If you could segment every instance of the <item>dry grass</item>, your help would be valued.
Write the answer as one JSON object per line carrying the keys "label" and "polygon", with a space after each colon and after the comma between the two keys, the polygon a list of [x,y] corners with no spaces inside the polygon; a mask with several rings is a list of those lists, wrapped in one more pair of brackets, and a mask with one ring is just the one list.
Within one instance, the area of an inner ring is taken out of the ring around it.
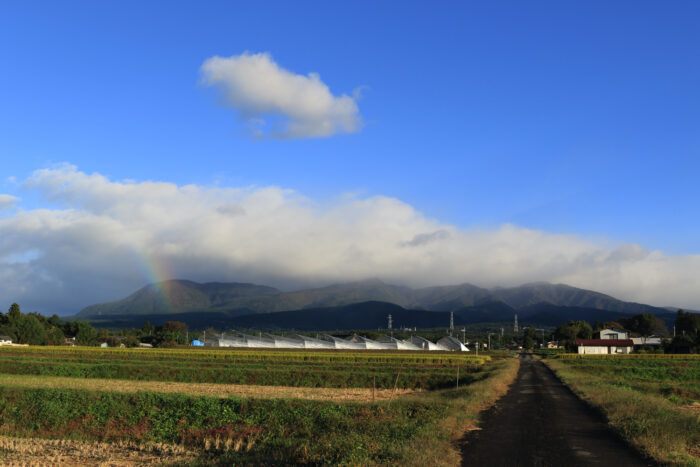
{"label": "dry grass", "polygon": [[195,459],[196,455],[181,446],[157,443],[147,444],[138,444],[129,442],[108,443],[67,440],[55,440],[32,438],[17,438],[0,436],[0,465],[7,466],[58,465],[67,466],[111,466],[156,465],[179,463],[186,463]]}
{"label": "dry grass", "polygon": [[[206,383],[189,383],[146,381],[128,381],[105,379],[91,379],[59,377],[16,375],[0,375],[0,386],[4,386],[24,388],[58,388],[101,391],[124,392],[128,393],[142,391],[170,393],[181,393],[189,395],[219,397],[223,398],[234,396],[247,398],[282,399],[292,398],[342,402],[367,402],[373,400],[372,388],[317,388],[220,384]],[[420,392],[416,390],[402,389],[376,389],[374,397],[378,401]]]}
{"label": "dry grass", "polygon": [[616,386],[604,379],[588,372],[579,371],[563,362],[545,358],[544,362],[575,392],[590,404],[602,410],[606,415],[611,426],[631,443],[664,465],[700,466],[700,412],[696,410],[694,405],[680,407],[660,396],[653,394],[646,394],[629,388]]}
{"label": "dry grass", "polygon": [[[461,465],[461,441],[467,432],[477,428],[480,414],[495,404],[499,398],[506,394],[509,388],[515,380],[520,366],[520,360],[516,358],[509,358],[494,364],[489,377],[475,382],[457,390],[461,392],[459,397],[455,398],[451,408],[451,414],[436,427],[436,431],[432,431],[420,437],[407,446],[402,456],[404,461],[398,464],[407,463],[413,465],[448,466]],[[421,397],[450,397],[451,390],[425,394]]]}

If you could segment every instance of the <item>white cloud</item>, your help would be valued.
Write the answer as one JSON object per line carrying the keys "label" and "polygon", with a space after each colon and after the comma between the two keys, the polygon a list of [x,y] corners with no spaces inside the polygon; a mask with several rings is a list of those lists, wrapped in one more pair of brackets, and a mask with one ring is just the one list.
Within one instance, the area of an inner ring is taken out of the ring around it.
{"label": "white cloud", "polygon": [[0,194],[0,210],[1,210],[13,207],[19,200],[19,198],[6,194]]}
{"label": "white cloud", "polygon": [[280,67],[268,53],[251,54],[245,53],[226,58],[217,56],[207,59],[200,68],[204,84],[218,87],[222,93],[226,103],[236,109],[239,114],[256,136],[267,136],[279,138],[306,138],[327,137],[339,133],[352,133],[361,130],[362,122],[355,98],[346,95],[334,96],[318,74],[299,75]]}
{"label": "white cloud", "polygon": [[24,184],[25,188],[36,191],[62,208],[19,211],[0,219],[0,304],[18,301],[29,311],[72,313],[91,303],[120,298],[153,279],[152,271],[160,271],[159,278],[184,278],[201,281],[249,281],[289,288],[377,277],[393,283],[415,286],[441,285],[470,282],[483,286],[508,286],[539,280],[561,282],[605,292],[623,299],[661,305],[669,304],[691,308],[700,305],[700,256],[669,256],[657,251],[647,251],[637,245],[623,245],[613,248],[572,235],[559,235],[507,225],[491,230],[462,230],[426,217],[402,201],[382,196],[365,197],[347,196],[325,209],[297,193],[277,187],[251,188],[210,187],[154,182],[114,182],[98,174],[86,174],[69,165],[36,171]]}

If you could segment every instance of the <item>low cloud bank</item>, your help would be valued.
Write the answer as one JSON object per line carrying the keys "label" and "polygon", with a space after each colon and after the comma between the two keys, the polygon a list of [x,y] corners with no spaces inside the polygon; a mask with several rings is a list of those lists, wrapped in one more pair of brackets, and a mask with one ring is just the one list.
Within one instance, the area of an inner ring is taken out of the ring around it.
{"label": "low cloud bank", "polygon": [[60,208],[23,210],[20,205],[0,220],[0,304],[20,301],[26,311],[72,313],[89,304],[119,298],[153,280],[183,278],[199,281],[245,281],[292,288],[377,277],[391,283],[418,286],[441,285],[468,282],[483,286],[509,286],[534,281],[561,282],[605,292],[620,298],[659,305],[671,304],[691,308],[700,304],[700,256],[670,256],[629,243],[612,248],[572,235],[560,235],[508,225],[492,230],[461,230],[427,217],[400,200],[381,196],[347,198],[323,208],[296,192],[277,187],[214,187],[152,182],[114,182],[99,174],[86,174],[69,165],[36,171],[24,184],[25,189],[37,192]]}

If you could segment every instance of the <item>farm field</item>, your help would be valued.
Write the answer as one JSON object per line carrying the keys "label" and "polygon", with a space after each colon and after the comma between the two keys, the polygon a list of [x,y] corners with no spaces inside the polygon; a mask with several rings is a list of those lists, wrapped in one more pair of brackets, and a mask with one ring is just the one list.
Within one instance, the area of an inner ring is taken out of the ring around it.
{"label": "farm field", "polygon": [[700,357],[693,355],[649,355],[643,354],[621,355],[590,355],[564,354],[545,358],[544,362],[568,385],[580,396],[594,406],[602,410],[611,424],[625,439],[662,463],[677,465],[700,465]]}
{"label": "farm field", "polygon": [[310,351],[175,349],[162,350],[43,347],[0,348],[0,436],[0,462],[13,462],[22,452],[31,457],[45,455],[65,463],[86,464],[102,462],[89,456],[94,443],[106,443],[125,464],[154,462],[205,463],[369,463],[396,464],[423,459],[425,463],[458,464],[460,456],[451,443],[476,422],[477,414],[503,394],[517,371],[518,361],[510,356],[477,357],[455,353],[431,353],[384,351]]}
{"label": "farm field", "polygon": [[[0,347],[0,374],[29,375],[145,381],[161,381],[250,385],[339,388],[389,388],[429,390],[450,387],[454,384],[457,366],[462,367],[464,382],[478,377],[488,357],[449,353],[406,352],[346,351],[212,350],[199,349],[185,350],[100,349],[56,347]],[[401,377],[396,381],[397,368],[401,368]]]}

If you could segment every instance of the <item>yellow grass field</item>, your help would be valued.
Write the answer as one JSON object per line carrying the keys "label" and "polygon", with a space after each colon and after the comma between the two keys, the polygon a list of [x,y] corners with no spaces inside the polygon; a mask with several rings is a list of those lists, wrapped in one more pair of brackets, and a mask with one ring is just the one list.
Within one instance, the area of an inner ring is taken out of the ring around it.
{"label": "yellow grass field", "polygon": [[239,385],[204,383],[191,383],[144,381],[126,381],[106,379],[94,379],[17,375],[0,375],[0,386],[4,387],[35,388],[55,388],[129,393],[143,391],[186,394],[196,396],[207,396],[224,398],[234,396],[238,397],[268,399],[286,399],[291,398],[326,401],[345,402],[366,402],[388,400],[392,398],[422,392],[417,390],[395,389],[377,389],[373,392],[372,388],[316,388],[273,386]]}

